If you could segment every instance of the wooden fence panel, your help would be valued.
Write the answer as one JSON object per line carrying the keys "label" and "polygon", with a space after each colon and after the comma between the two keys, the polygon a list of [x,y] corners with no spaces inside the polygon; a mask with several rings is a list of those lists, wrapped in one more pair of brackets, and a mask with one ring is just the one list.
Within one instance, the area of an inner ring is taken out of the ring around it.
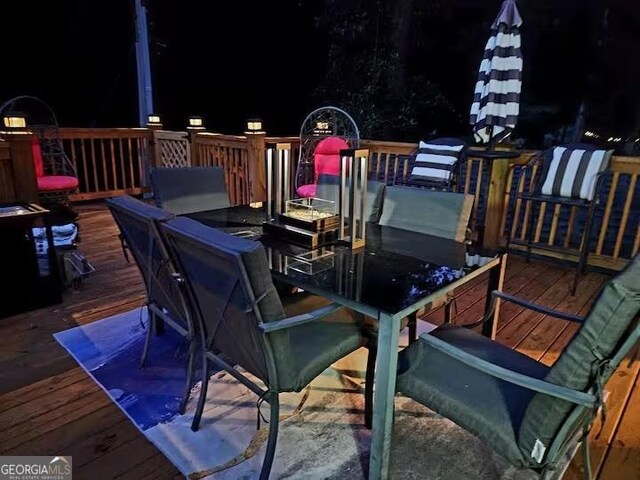
{"label": "wooden fence panel", "polygon": [[154,132],[154,139],[156,148],[157,162],[159,166],[172,168],[177,167],[185,167],[191,165],[191,152],[189,134],[186,132],[176,132],[170,131],[158,130]]}
{"label": "wooden fence panel", "polygon": [[196,143],[192,160],[192,166],[217,166],[223,168],[225,173],[225,180],[231,204],[236,205],[249,203],[249,184],[248,145],[246,137],[199,134],[194,137]]}

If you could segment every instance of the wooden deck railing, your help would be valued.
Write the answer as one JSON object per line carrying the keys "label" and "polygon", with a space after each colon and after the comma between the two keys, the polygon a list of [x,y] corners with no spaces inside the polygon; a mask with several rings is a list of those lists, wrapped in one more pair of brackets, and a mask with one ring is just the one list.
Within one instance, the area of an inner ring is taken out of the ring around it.
{"label": "wooden deck railing", "polygon": [[17,197],[14,179],[13,168],[11,160],[11,152],[10,143],[4,141],[0,141],[0,202],[8,202]]}
{"label": "wooden deck railing", "polygon": [[198,134],[193,136],[192,144],[191,165],[196,166],[217,166],[223,168],[225,172],[225,180],[231,204],[246,204],[250,202],[249,181],[249,143],[246,137],[240,136]]}
{"label": "wooden deck railing", "polygon": [[106,128],[102,129],[84,128],[63,128],[50,134],[60,136],[67,155],[75,167],[79,180],[79,193],[71,197],[71,201],[96,199],[121,194],[141,194],[145,183],[144,177],[146,165],[151,163],[151,149],[152,131],[141,128]]}
{"label": "wooden deck railing", "polygon": [[[263,134],[233,136],[201,132],[170,132],[147,129],[101,129],[63,128],[58,131],[66,152],[78,171],[80,190],[71,200],[96,199],[124,193],[139,194],[148,190],[147,169],[152,166],[218,166],[223,167],[231,204],[241,204],[264,199],[264,146],[271,143],[291,143],[294,169],[297,163],[299,152],[299,137],[267,137]],[[476,196],[471,225],[486,244],[504,245],[507,235],[517,238],[525,238],[529,218],[533,218],[534,240],[565,248],[565,252],[533,251],[541,254],[575,261],[584,228],[585,215],[576,208],[530,204],[516,199],[516,194],[531,188],[531,173],[523,174],[523,167],[536,152],[523,152],[520,157],[508,161],[502,170],[487,161],[470,155],[462,169],[456,190]],[[603,267],[618,269],[640,249],[640,157],[613,157],[610,176],[599,193],[600,202],[596,211],[591,247],[590,263]],[[360,146],[370,150],[369,172],[371,177],[388,185],[406,185],[412,166],[411,154],[417,144],[363,139]],[[12,149],[0,141],[0,198],[10,198],[12,193],[3,178],[9,176],[8,161]]]}
{"label": "wooden deck railing", "polygon": [[[590,254],[589,263],[606,268],[619,269],[640,250],[640,185],[637,180],[640,173],[640,157],[629,157],[613,156],[610,167],[611,173],[606,177],[597,195],[598,203],[594,216],[590,245]],[[546,251],[534,249],[534,253],[538,253],[562,259],[576,261],[579,247],[585,241],[584,237],[586,214],[584,210],[576,207],[527,202],[515,198],[517,193],[530,190],[538,167],[534,165],[527,174],[523,174],[523,161],[514,161],[511,166],[508,186],[505,193],[508,197],[509,208],[503,211],[503,232],[513,238],[524,239],[527,235],[527,229],[532,225],[534,242],[542,242],[551,247],[562,247],[563,252]],[[514,248],[523,248],[515,245]]]}

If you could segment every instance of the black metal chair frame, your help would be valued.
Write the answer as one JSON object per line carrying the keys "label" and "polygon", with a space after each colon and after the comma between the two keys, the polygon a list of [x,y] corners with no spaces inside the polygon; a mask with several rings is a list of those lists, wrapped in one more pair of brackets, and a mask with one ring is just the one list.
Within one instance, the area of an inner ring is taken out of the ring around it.
{"label": "black metal chair frame", "polygon": [[[529,216],[526,220],[528,224],[521,227],[526,229],[526,238],[522,240],[512,239],[509,231],[506,246],[508,251],[511,244],[522,245],[526,247],[526,259],[529,263],[533,248],[551,251],[566,252],[566,248],[540,243],[534,243],[534,234],[535,204],[547,203],[556,204],[586,209],[587,213],[585,225],[578,252],[579,259],[576,265],[571,294],[575,295],[579,279],[586,269],[591,243],[591,233],[595,211],[600,202],[599,195],[604,180],[612,173],[608,170],[598,173],[596,179],[593,200],[587,200],[557,196],[545,195],[541,194],[542,182],[548,172],[550,161],[545,161],[549,149],[535,156],[521,169],[521,175],[526,176],[529,170],[534,175],[533,166],[541,165],[533,181],[533,192],[518,193],[515,198],[527,203],[530,207]],[[514,217],[515,201],[511,203],[509,214],[513,222],[518,221]]]}
{"label": "black metal chair frame", "polygon": [[[268,377],[266,389],[251,380],[225,359],[220,352],[215,352],[207,348],[206,330],[204,317],[205,313],[198,308],[192,309],[196,314],[202,363],[202,384],[195,414],[192,423],[191,430],[198,431],[205,404],[210,371],[210,361],[225,371],[258,396],[258,407],[263,400],[270,405],[269,432],[264,460],[259,479],[265,480],[269,478],[275,455],[279,425],[279,385],[277,368],[269,333],[297,326],[323,318],[344,307],[333,303],[310,312],[276,321],[264,323],[258,305],[259,299],[256,298],[250,283],[248,274],[238,253],[227,249],[219,244],[216,251],[211,250],[211,254],[234,259],[242,276],[241,288],[251,304],[249,307],[257,319],[259,329],[262,333],[262,347],[266,362]],[[187,298],[194,307],[198,305],[193,286],[180,263],[179,256],[172,240],[173,232],[169,229],[163,229],[175,264],[181,272],[180,277],[186,288]],[[368,418],[371,418],[373,398],[373,363],[368,363],[366,373],[369,403]],[[262,415],[258,411],[258,419]]]}
{"label": "black metal chair frame", "polygon": [[[158,225],[158,221],[129,210],[123,211],[122,207],[106,199],[107,204],[112,208],[118,209],[123,213],[133,217],[138,221],[143,222],[147,225],[149,233],[149,240],[146,252],[138,252],[127,239],[126,230],[120,223],[114,214],[114,219],[121,231],[120,237],[125,258],[129,261],[127,250],[132,253],[140,270],[142,269],[142,264],[139,260],[139,255],[147,258],[148,269],[146,275],[141,271],[147,294],[147,308],[149,319],[145,335],[145,340],[140,362],[141,369],[145,367],[151,341],[153,334],[159,335],[163,334],[165,322],[189,342],[189,349],[187,367],[187,378],[179,409],[180,413],[184,414],[191,390],[193,379],[198,337],[197,329],[189,309],[184,293],[183,280],[174,267]],[[168,273],[176,283],[182,311],[187,325],[187,330],[171,316],[165,308],[154,300],[153,291],[155,281],[151,280],[158,275],[159,271],[153,271],[151,260],[154,246],[157,246],[162,258],[161,268],[167,269]]]}

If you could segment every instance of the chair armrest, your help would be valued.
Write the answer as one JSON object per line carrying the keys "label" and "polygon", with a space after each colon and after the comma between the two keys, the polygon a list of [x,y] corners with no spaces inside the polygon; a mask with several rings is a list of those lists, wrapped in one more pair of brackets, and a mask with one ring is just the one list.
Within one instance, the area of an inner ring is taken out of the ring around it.
{"label": "chair armrest", "polygon": [[563,320],[579,323],[584,322],[584,317],[551,309],[525,300],[515,296],[496,290],[491,292],[492,300],[489,310],[485,316],[480,320],[471,324],[462,325],[466,328],[474,328],[485,323],[487,321],[493,316],[497,303],[497,299],[501,299],[521,306],[527,309]]}
{"label": "chair armrest", "polygon": [[497,365],[475,356],[444,341],[434,336],[425,333],[420,336],[420,341],[425,341],[428,345],[452,358],[461,362],[475,369],[491,376],[525,388],[576,404],[591,408],[595,408],[597,402],[597,398],[591,394],[558,385],[513,371]]}
{"label": "chair armrest", "polygon": [[259,324],[259,327],[263,332],[268,333],[297,326],[324,318],[329,315],[344,307],[335,303],[333,303],[328,305],[306,313],[276,321]]}
{"label": "chair armrest", "polygon": [[532,177],[529,182],[525,182],[524,189],[524,193],[531,193],[531,191],[536,191],[539,186],[540,178],[543,168],[538,168],[536,172],[533,168],[537,165],[542,167],[542,162],[544,158],[546,150],[543,150],[532,156],[529,161],[525,164],[521,166],[520,171],[520,176],[526,176],[527,172],[530,171],[532,172]]}
{"label": "chair armrest", "polygon": [[492,297],[496,298],[496,297],[510,302],[524,307],[530,310],[564,320],[580,323],[584,322],[584,317],[551,309],[535,303],[527,301],[518,297],[496,290],[492,292]]}

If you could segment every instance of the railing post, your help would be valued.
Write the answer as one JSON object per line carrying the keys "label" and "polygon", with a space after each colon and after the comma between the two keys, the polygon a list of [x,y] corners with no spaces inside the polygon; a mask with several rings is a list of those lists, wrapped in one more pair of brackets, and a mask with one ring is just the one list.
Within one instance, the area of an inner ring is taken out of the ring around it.
{"label": "railing post", "polygon": [[14,189],[16,200],[21,201],[38,203],[39,199],[32,147],[33,134],[26,131],[3,135],[4,140],[9,143],[10,150]]}
{"label": "railing post", "polygon": [[486,205],[485,210],[485,220],[483,242],[483,246],[489,249],[494,250],[498,249],[502,243],[503,232],[500,231],[504,209],[508,207],[505,203],[505,191],[507,182],[509,163],[509,158],[495,158],[491,160],[490,180]]}
{"label": "railing post", "polygon": [[148,166],[153,167],[160,166],[160,162],[158,156],[157,146],[156,139],[156,131],[159,131],[163,129],[163,124],[159,122],[151,122],[147,123],[146,127],[148,131]]}
{"label": "railing post", "polygon": [[187,159],[187,164],[190,166],[198,166],[202,163],[198,157],[198,139],[197,137],[198,133],[204,132],[205,128],[203,118],[199,116],[191,116],[188,120],[188,124],[187,128],[189,140],[189,151]]}
{"label": "railing post", "polygon": [[248,155],[247,159],[248,165],[248,181],[249,201],[250,203],[266,201],[266,166],[265,162],[266,146],[266,132],[262,130],[262,122],[259,120],[250,120],[247,122],[248,130],[244,133],[246,134]]}
{"label": "railing post", "polygon": [[189,166],[200,166],[201,163],[198,157],[198,134],[204,130],[188,130],[189,144],[189,153],[187,161]]}

